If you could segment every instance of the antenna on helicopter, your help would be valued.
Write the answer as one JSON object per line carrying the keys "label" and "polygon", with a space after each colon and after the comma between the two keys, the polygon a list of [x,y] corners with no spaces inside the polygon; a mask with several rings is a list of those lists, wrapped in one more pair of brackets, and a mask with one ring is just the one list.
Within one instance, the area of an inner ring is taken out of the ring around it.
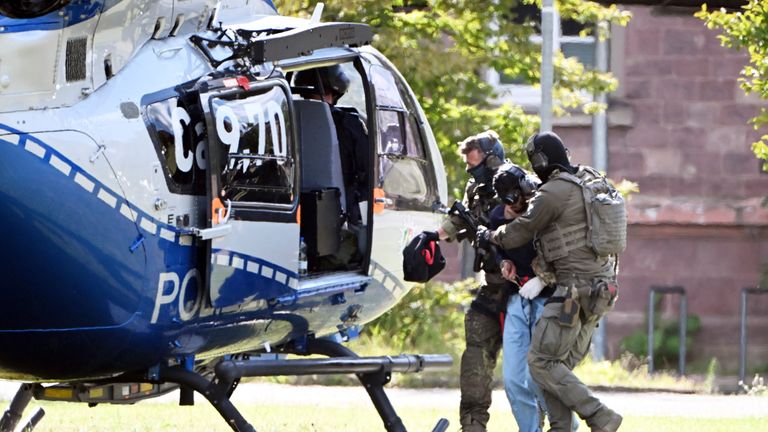
{"label": "antenna on helicopter", "polygon": [[310,19],[310,23],[312,24],[316,24],[321,22],[321,18],[324,8],[324,3],[319,1],[316,5],[314,10]]}

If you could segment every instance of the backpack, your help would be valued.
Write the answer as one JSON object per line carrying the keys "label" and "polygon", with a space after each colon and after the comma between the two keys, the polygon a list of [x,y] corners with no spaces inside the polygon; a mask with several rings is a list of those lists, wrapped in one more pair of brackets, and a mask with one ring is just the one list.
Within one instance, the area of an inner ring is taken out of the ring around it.
{"label": "backpack", "polygon": [[581,177],[567,173],[563,173],[558,177],[581,186],[586,210],[587,230],[587,243],[596,254],[601,257],[620,254],[626,247],[627,215],[625,201],[622,195],[608,182],[606,178],[593,168],[581,166],[589,175]]}

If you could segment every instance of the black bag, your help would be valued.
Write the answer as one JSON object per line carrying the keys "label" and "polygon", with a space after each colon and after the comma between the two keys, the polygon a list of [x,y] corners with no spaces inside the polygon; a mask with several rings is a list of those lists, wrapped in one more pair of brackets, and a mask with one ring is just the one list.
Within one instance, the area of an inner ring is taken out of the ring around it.
{"label": "black bag", "polygon": [[439,273],[446,266],[446,262],[441,252],[438,240],[439,240],[437,233],[425,231],[414,237],[408,245],[403,249],[403,271],[405,280],[411,282],[426,282]]}

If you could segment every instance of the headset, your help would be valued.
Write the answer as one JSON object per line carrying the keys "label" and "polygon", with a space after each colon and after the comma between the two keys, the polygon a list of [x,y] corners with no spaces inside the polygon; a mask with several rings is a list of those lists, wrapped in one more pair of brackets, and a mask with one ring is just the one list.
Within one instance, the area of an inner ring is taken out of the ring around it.
{"label": "headset", "polygon": [[499,162],[503,162],[505,159],[505,153],[502,144],[500,140],[489,133],[485,132],[478,140],[478,144],[482,152],[484,153],[486,157],[493,156],[497,158]]}
{"label": "headset", "polygon": [[500,200],[505,204],[512,205],[518,202],[521,196],[525,198],[533,195],[538,188],[538,182],[531,176],[518,166],[513,164],[506,164],[500,167],[494,178],[493,186]]}
{"label": "headset", "polygon": [[529,138],[526,144],[526,152],[529,160],[534,171],[539,172],[543,172],[547,168],[548,164],[548,159],[547,155],[543,151],[543,146],[535,144],[535,138],[538,137],[538,133]]}

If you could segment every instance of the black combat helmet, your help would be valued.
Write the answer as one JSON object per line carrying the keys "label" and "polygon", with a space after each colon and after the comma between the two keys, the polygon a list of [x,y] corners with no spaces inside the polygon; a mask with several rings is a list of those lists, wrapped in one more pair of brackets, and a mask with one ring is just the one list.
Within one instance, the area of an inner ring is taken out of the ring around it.
{"label": "black combat helmet", "polygon": [[553,132],[540,132],[530,137],[527,142],[526,147],[527,155],[534,171],[543,182],[546,182],[554,169],[561,169],[573,174],[576,170],[570,163],[567,150],[559,136]]}
{"label": "black combat helmet", "polygon": [[294,81],[294,85],[298,87],[307,87],[313,89],[310,93],[319,94],[331,93],[334,99],[334,103],[348,91],[350,84],[350,79],[339,64],[315,69],[304,70],[297,72]]}
{"label": "black combat helmet", "polygon": [[512,205],[519,202],[520,197],[527,199],[533,196],[539,185],[539,180],[528,174],[521,168],[514,164],[508,163],[499,167],[493,179],[493,186],[499,200],[506,204]]}

